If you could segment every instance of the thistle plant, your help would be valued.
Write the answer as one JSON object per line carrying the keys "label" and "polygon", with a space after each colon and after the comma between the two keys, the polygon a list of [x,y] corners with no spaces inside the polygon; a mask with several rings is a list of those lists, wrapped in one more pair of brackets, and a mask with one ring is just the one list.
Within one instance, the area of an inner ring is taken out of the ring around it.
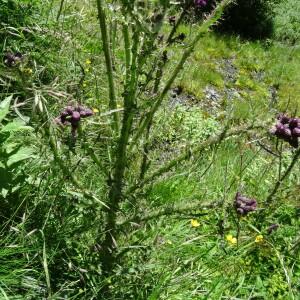
{"label": "thistle plant", "polygon": [[[98,201],[95,205],[101,204],[100,210],[104,218],[104,229],[102,224],[95,242],[98,250],[102,274],[107,278],[112,275],[124,252],[118,249],[118,241],[123,232],[131,232],[131,222],[146,221],[161,215],[169,215],[195,208],[195,205],[185,207],[162,210],[158,212],[148,210],[141,214],[144,206],[137,200],[140,192],[154,183],[160,178],[175,168],[179,164],[192,157],[191,153],[200,153],[209,147],[218,144],[226,138],[247,133],[254,129],[263,128],[263,123],[257,126],[252,124],[230,128],[230,123],[218,130],[217,134],[198,144],[188,151],[184,151],[173,157],[158,167],[152,167],[149,158],[151,133],[155,123],[155,117],[167,98],[169,93],[187,61],[197,46],[201,39],[221,17],[224,10],[231,0],[220,1],[211,14],[206,17],[200,25],[196,27],[182,52],[178,61],[173,66],[169,59],[169,47],[174,42],[176,34],[186,12],[184,5],[174,17],[174,10],[170,10],[171,2],[167,0],[162,0],[157,3],[151,2],[146,4],[136,1],[121,0],[110,4],[103,0],[97,0],[98,17],[101,35],[101,43],[105,60],[108,91],[107,107],[109,107],[111,140],[107,143],[108,151],[108,158],[104,159],[106,166],[107,185],[104,200]],[[98,199],[98,195],[82,186],[75,174],[70,172],[61,158],[54,138],[49,131],[51,146],[62,170],[76,187],[83,190],[83,195],[90,200]],[[59,117],[61,123],[69,122],[73,128],[77,126],[82,112],[86,112],[86,108],[72,107],[66,107]],[[99,168],[103,168],[103,164],[97,156],[95,150],[91,147],[89,154]],[[122,207],[127,204],[133,205],[132,213],[121,215]],[[200,9],[206,5],[206,1],[194,1],[194,8]],[[120,60],[115,46],[117,41],[122,48]],[[100,292],[109,292],[106,285]],[[124,70],[121,76],[117,73],[117,69]],[[116,27],[120,30],[109,30]],[[121,85],[122,93],[118,92]]]}
{"label": "thistle plant", "polygon": [[[170,2],[165,0],[156,5],[152,4],[148,9],[140,9],[137,2],[123,0],[118,2],[120,15],[117,20],[121,36],[117,37],[122,41],[124,52],[124,68],[123,89],[122,98],[117,98],[116,85],[116,76],[113,66],[114,48],[113,50],[107,23],[108,13],[107,3],[102,0],[97,0],[98,15],[105,58],[109,96],[109,107],[112,111],[113,117],[111,121],[112,132],[116,142],[111,149],[111,169],[108,180],[108,197],[105,210],[106,216],[105,235],[98,238],[98,242],[101,246],[101,261],[104,274],[110,274],[115,265],[118,254],[117,241],[120,231],[118,216],[121,205],[133,199],[136,192],[153,183],[158,178],[172,169],[179,163],[190,157],[185,152],[149,174],[148,147],[149,138],[156,114],[165,101],[170,89],[203,35],[207,32],[212,25],[219,20],[225,7],[229,4],[230,0],[223,0],[198,28],[189,44],[183,51],[180,59],[174,69],[168,77],[165,72],[168,61],[168,47],[177,31],[178,27],[183,20],[184,10],[180,11],[178,16],[169,15]],[[209,145],[218,143],[227,136],[248,132],[248,127],[222,131],[218,136],[211,138],[202,145],[196,147],[195,151],[199,151]],[[130,180],[128,174],[133,174],[136,167],[132,162],[133,156],[140,165],[140,176]],[[169,33],[163,33],[163,26],[168,23],[172,24]],[[117,103],[122,103],[124,110],[121,115],[117,110]],[[197,1],[193,4],[198,7],[204,5],[204,1]],[[127,222],[123,219],[122,223],[126,226]],[[140,151],[145,154],[139,156]]]}

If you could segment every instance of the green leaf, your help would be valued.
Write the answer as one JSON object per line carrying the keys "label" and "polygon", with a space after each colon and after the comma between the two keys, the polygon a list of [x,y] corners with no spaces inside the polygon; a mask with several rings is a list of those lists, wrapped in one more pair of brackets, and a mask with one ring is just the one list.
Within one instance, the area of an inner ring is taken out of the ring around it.
{"label": "green leaf", "polygon": [[7,166],[9,167],[18,162],[24,160],[28,159],[33,157],[33,149],[28,147],[23,147],[25,148],[22,148],[16,153],[9,157],[9,158],[7,162]]}
{"label": "green leaf", "polygon": [[9,107],[13,96],[12,95],[8,97],[3,100],[0,104],[0,122],[2,122],[2,121],[5,117],[9,111]]}
{"label": "green leaf", "polygon": [[33,128],[29,126],[25,126],[25,122],[19,119],[16,119],[6,125],[2,128],[1,132],[11,132],[24,130],[28,130],[32,131],[33,129]]}
{"label": "green leaf", "polygon": [[2,187],[1,193],[4,199],[5,199],[9,191],[7,189],[3,188]]}
{"label": "green leaf", "polygon": [[3,145],[3,151],[4,149],[7,155],[12,154],[13,151],[17,151],[19,147],[20,149],[22,145],[19,143],[7,143]]}

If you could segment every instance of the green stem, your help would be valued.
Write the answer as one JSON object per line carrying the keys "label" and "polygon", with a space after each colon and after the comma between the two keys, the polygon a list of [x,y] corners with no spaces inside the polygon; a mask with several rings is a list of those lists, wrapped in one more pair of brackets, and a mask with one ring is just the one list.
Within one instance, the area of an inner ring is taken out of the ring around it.
{"label": "green stem", "polygon": [[[115,110],[117,107],[116,95],[115,90],[113,75],[113,70],[111,54],[110,48],[110,44],[108,38],[106,20],[106,16],[103,7],[103,0],[97,0],[98,15],[101,33],[102,39],[103,48],[105,59],[109,89],[109,106],[110,110]],[[119,120],[118,113],[114,113],[113,115],[114,121],[113,125],[113,129],[117,132],[119,131]]]}
{"label": "green stem", "polygon": [[203,203],[198,201],[195,203],[191,203],[196,201],[192,200],[194,199],[189,199],[189,201],[185,201],[185,205],[178,205],[171,207],[170,206],[164,207],[158,209],[153,211],[145,212],[141,215],[136,215],[118,224],[119,227],[127,225],[133,222],[145,222],[164,216],[170,216],[178,214],[183,214],[197,210],[204,209],[202,210],[210,209],[218,207],[222,204],[222,201],[217,201],[209,203]]}
{"label": "green stem", "polygon": [[64,3],[64,0],[61,0],[59,9],[56,19],[57,23],[58,22],[61,15]]}
{"label": "green stem", "polygon": [[187,160],[194,153],[198,153],[213,145],[220,143],[224,139],[228,137],[236,135],[245,134],[251,130],[259,128],[263,128],[263,126],[254,126],[252,125],[247,127],[239,127],[231,129],[227,131],[224,131],[217,135],[211,137],[199,145],[194,147],[192,150],[183,153],[169,162],[147,177],[137,185],[135,185],[128,189],[126,194],[130,194],[136,190],[141,188],[147,184],[151,183],[157,178],[169,171],[183,161]]}
{"label": "green stem", "polygon": [[122,190],[124,182],[124,175],[127,164],[127,149],[130,133],[132,128],[135,105],[135,98],[137,82],[137,52],[139,40],[139,32],[135,32],[133,36],[132,57],[132,62],[129,66],[130,57],[129,46],[129,37],[128,28],[123,26],[124,42],[127,48],[125,51],[126,55],[126,81],[124,95],[124,112],[121,132],[115,156],[115,160],[113,176],[109,192],[110,209],[107,212],[107,219],[105,231],[105,237],[101,247],[103,248],[102,255],[102,269],[105,275],[110,274],[115,264],[115,239],[117,232],[116,224],[117,214],[122,197]]}

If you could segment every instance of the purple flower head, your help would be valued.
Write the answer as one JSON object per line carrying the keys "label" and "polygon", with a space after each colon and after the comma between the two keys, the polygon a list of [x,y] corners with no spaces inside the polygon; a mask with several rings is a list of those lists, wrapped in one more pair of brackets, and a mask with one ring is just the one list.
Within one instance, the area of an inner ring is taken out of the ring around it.
{"label": "purple flower head", "polygon": [[296,128],[297,127],[300,125],[300,121],[299,118],[294,118],[290,119],[289,123],[289,127],[292,129]]}
{"label": "purple flower head", "polygon": [[4,64],[9,67],[12,67],[16,65],[22,61],[24,57],[20,52],[15,52],[17,53],[8,53],[4,55]]}
{"label": "purple flower head", "polygon": [[237,192],[235,198],[234,205],[236,209],[237,214],[241,216],[245,216],[246,215],[250,212],[255,211],[257,207],[257,202],[255,199],[251,199],[241,195],[239,192]]}
{"label": "purple flower head", "polygon": [[297,127],[293,129],[292,132],[293,136],[298,137],[300,137],[300,128],[298,127]]}
{"label": "purple flower head", "polygon": [[194,0],[194,2],[195,6],[201,8],[199,7],[203,7],[207,5],[207,0]]}
{"label": "purple flower head", "polygon": [[283,140],[289,143],[292,147],[297,148],[298,148],[299,144],[298,138],[300,137],[300,118],[291,118],[284,114],[280,114],[277,116],[278,122],[270,131],[271,134],[277,136],[278,138]]}
{"label": "purple flower head", "polygon": [[79,126],[79,124],[82,118],[88,117],[93,115],[93,111],[90,109],[79,105],[77,106],[73,106],[69,105],[62,111],[59,117],[55,119],[56,124],[65,125],[70,124],[72,128],[72,134],[74,134],[75,135],[77,130]]}
{"label": "purple flower head", "polygon": [[288,124],[290,122],[290,118],[284,114],[282,113],[280,113],[277,118],[280,123],[284,124]]}
{"label": "purple flower head", "polygon": [[72,114],[71,123],[75,122],[79,122],[81,117],[80,118],[80,113],[78,111],[74,111]]}

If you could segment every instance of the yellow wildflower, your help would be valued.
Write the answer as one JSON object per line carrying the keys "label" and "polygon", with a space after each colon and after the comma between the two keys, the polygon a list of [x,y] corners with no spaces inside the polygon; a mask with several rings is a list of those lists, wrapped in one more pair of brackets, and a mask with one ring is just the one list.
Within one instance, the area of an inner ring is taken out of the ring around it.
{"label": "yellow wildflower", "polygon": [[85,63],[88,65],[92,64],[91,63],[91,60],[90,59],[86,59]]}
{"label": "yellow wildflower", "polygon": [[87,85],[84,81],[83,83],[83,87],[86,87]]}
{"label": "yellow wildflower", "polygon": [[93,108],[93,111],[94,113],[98,113],[99,111],[97,108]]}
{"label": "yellow wildflower", "polygon": [[85,71],[87,73],[91,70],[88,68],[86,68]]}
{"label": "yellow wildflower", "polygon": [[24,68],[24,72],[30,75],[34,72],[33,71],[31,68]]}
{"label": "yellow wildflower", "polygon": [[200,225],[200,224],[197,220],[193,219],[191,221],[191,226],[194,227],[199,227]]}
{"label": "yellow wildflower", "polygon": [[227,237],[226,238],[227,242],[233,245],[236,245],[237,243],[237,239],[230,234],[229,234],[225,236]]}
{"label": "yellow wildflower", "polygon": [[255,242],[255,243],[259,243],[263,242],[263,238],[264,240],[263,235],[258,235],[257,237],[256,235]]}

